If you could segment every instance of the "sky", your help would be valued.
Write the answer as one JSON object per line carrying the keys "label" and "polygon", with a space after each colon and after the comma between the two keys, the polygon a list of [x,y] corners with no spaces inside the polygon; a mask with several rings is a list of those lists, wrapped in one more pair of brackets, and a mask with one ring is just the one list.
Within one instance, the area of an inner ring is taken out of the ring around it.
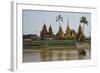
{"label": "sky", "polygon": [[[36,10],[38,11],[34,10],[23,10],[22,18],[22,22],[23,28],[22,26],[23,32],[23,34],[35,34],[39,36],[40,36],[40,31],[42,30],[44,23],[46,24],[47,28],[48,29],[51,24],[51,26],[54,34],[56,34],[58,32],[59,26],[61,26],[63,30],[64,34],[65,33],[67,26],[67,22],[69,22],[69,24],[70,28],[75,30],[77,33],[80,22],[80,18],[83,16],[85,16],[87,18],[88,24],[89,25],[85,25],[84,32],[85,36],[89,37],[91,33],[91,15],[90,13],[86,13],[80,12],[82,13],[76,12],[63,12],[57,11],[59,12],[53,11],[42,11]],[[60,15],[63,17],[63,23],[62,21],[60,25],[59,23],[60,22],[56,22],[56,18],[59,14]]]}

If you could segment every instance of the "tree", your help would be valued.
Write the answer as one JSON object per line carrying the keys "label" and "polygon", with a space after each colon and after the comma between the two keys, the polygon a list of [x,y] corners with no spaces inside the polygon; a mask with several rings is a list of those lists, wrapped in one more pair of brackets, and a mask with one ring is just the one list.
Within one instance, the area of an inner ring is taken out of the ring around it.
{"label": "tree", "polygon": [[63,22],[63,17],[60,15],[59,14],[57,18],[56,16],[56,22],[59,21],[59,27],[61,23],[60,22],[60,21]]}
{"label": "tree", "polygon": [[85,16],[82,16],[80,19],[80,23],[83,23],[83,34],[84,32],[84,28],[87,23],[88,26],[88,22]]}

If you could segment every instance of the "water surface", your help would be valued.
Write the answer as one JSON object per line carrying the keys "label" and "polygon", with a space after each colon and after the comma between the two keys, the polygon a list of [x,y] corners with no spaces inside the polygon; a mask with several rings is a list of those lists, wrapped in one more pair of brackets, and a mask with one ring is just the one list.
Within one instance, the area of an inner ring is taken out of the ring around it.
{"label": "water surface", "polygon": [[65,61],[70,60],[83,60],[90,59],[91,58],[91,54],[90,49],[85,49],[86,51],[86,56],[80,55],[79,54],[77,49],[67,49],[65,50],[35,50],[31,52],[24,52],[23,55],[23,62],[35,62],[48,61],[62,61],[67,60]]}

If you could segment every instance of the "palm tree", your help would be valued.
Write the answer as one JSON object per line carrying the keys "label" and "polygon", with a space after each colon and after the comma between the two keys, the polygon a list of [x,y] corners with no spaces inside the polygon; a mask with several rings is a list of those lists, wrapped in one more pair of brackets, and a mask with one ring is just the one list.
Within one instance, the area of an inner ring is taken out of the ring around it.
{"label": "palm tree", "polygon": [[60,22],[60,21],[63,22],[63,17],[60,15],[59,14],[56,18],[56,22],[59,21],[59,27],[61,23]]}
{"label": "palm tree", "polygon": [[88,26],[88,22],[85,16],[82,16],[80,19],[80,23],[83,23],[83,34],[84,32],[84,27],[87,23]]}

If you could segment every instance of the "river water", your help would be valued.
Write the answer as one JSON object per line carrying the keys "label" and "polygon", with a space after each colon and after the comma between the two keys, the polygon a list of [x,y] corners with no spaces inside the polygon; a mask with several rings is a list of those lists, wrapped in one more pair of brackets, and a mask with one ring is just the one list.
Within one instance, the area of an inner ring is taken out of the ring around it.
{"label": "river water", "polygon": [[48,50],[50,51],[42,50],[35,50],[32,52],[24,52],[23,55],[23,62],[40,62],[44,61],[42,62],[49,61],[62,61],[67,60],[65,61],[70,60],[82,60],[91,59],[91,53],[90,49],[85,49],[86,51],[86,56],[80,55],[79,56],[78,50],[74,49],[76,50],[72,49],[71,50],[67,49],[69,50]]}

